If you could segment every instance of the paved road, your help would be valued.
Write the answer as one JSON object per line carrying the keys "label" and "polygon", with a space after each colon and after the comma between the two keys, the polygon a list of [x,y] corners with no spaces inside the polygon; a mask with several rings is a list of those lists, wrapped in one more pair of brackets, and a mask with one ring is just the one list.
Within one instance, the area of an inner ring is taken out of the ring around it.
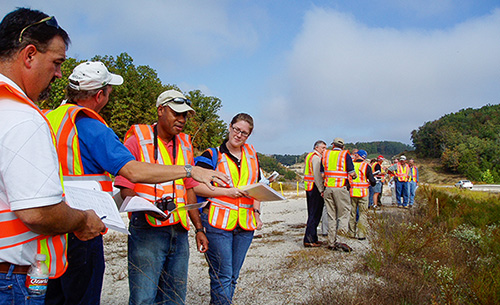
{"label": "paved road", "polygon": [[500,185],[496,184],[483,184],[479,185],[474,185],[472,191],[477,191],[492,192],[496,193],[499,192],[500,194]]}

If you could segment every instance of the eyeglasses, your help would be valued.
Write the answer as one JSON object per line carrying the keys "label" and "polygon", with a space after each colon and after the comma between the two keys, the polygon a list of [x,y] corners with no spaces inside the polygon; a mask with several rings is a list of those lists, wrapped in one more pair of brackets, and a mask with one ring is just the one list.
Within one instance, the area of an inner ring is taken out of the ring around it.
{"label": "eyeglasses", "polygon": [[244,137],[246,138],[249,137],[250,133],[243,131],[237,127],[234,127],[232,124],[231,127],[235,133],[239,134]]}
{"label": "eyeglasses", "polygon": [[23,28],[20,33],[19,38],[19,43],[21,43],[23,38],[23,35],[26,30],[31,27],[42,23],[46,23],[47,25],[55,28],[58,29],[60,28],[54,16],[48,16],[50,17],[46,17],[37,22],[31,24]]}
{"label": "eyeglasses", "polygon": [[189,99],[185,98],[178,97],[171,99],[163,103],[162,106],[170,102],[173,102],[177,104],[181,104],[185,103],[189,106],[191,106],[192,102]]}

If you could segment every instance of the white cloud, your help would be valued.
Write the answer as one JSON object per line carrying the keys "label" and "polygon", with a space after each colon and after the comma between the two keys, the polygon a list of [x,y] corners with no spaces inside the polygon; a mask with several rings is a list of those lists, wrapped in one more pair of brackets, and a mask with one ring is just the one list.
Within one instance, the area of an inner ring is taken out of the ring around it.
{"label": "white cloud", "polygon": [[423,31],[386,28],[370,28],[355,20],[352,16],[329,10],[314,8],[306,14],[302,30],[296,39],[288,60],[286,103],[282,109],[299,109],[291,113],[288,123],[288,130],[299,128],[313,134],[320,134],[328,130],[332,136],[343,136],[348,142],[380,140],[394,140],[409,143],[410,133],[427,121],[434,120],[447,113],[470,107],[479,107],[485,104],[500,102],[500,39],[500,10],[495,10],[491,15],[465,22],[447,30]]}

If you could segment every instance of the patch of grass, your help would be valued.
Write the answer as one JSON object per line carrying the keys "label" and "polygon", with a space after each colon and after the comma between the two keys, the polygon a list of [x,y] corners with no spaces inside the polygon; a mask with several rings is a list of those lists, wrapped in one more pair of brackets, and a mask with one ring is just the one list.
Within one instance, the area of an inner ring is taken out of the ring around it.
{"label": "patch of grass", "polygon": [[304,270],[313,268],[317,268],[323,265],[333,263],[332,257],[332,251],[328,250],[324,248],[320,247],[320,248],[309,249],[304,249],[292,252],[287,258],[284,263],[284,270],[293,270],[294,273],[298,270]]}
{"label": "patch of grass", "polygon": [[[370,219],[372,231],[372,249],[364,255],[354,271],[358,273],[374,277],[375,280],[360,282],[348,282],[324,283],[324,287],[317,287],[318,292],[313,293],[309,299],[301,304],[471,304],[500,304],[500,196],[493,194],[475,196],[476,192],[458,192],[450,188],[420,187],[416,198],[419,208],[410,211],[395,210],[374,214]],[[296,252],[290,259],[289,268],[311,267],[323,263],[313,252]]]}

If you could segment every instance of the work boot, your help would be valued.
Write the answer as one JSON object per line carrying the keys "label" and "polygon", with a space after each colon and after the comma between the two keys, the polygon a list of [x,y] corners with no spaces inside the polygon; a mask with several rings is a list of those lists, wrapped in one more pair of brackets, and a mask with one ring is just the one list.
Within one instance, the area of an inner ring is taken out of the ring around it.
{"label": "work boot", "polygon": [[335,242],[335,250],[340,251],[349,252],[353,251],[351,250],[353,249],[346,244],[337,242],[336,244]]}

